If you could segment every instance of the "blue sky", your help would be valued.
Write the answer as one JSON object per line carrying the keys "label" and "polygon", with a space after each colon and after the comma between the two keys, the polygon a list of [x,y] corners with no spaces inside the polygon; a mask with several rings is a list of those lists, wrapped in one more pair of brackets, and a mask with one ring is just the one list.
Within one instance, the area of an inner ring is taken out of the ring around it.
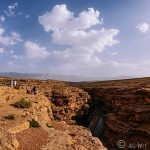
{"label": "blue sky", "polygon": [[150,4],[150,0],[112,0],[114,1],[106,0],[43,0],[45,1],[37,0],[24,1],[22,0],[0,0],[0,72],[6,72],[11,71],[15,72],[34,73],[42,73],[76,75],[83,76],[108,77],[125,75],[139,77],[150,76],[149,68],[150,68],[150,16],[149,18],[150,10],[149,8]]}

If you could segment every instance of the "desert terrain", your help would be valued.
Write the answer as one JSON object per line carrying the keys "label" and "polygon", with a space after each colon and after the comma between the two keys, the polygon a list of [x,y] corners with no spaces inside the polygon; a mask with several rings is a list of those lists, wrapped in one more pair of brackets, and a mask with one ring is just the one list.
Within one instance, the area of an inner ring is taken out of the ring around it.
{"label": "desert terrain", "polygon": [[[72,82],[63,82],[52,80],[17,79],[12,79],[17,81],[18,86],[17,88],[11,87],[11,78],[0,77],[0,150],[56,150],[60,149],[65,150],[114,150],[119,149],[117,143],[121,140],[125,142],[125,145],[121,145],[123,149],[150,149],[150,78],[145,78],[122,80],[94,82],[82,82],[78,83]],[[26,87],[32,89],[35,85],[37,89],[37,93],[35,95],[30,89],[27,93]]]}

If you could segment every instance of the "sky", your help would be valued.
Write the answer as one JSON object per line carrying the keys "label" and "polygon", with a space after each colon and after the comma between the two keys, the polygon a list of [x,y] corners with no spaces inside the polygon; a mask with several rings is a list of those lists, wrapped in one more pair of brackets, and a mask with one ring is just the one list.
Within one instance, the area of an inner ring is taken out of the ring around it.
{"label": "sky", "polygon": [[141,77],[150,76],[150,17],[149,0],[81,0],[32,0],[28,1],[18,0],[0,0],[0,72],[40,73],[57,74],[96,77],[105,77],[128,76]]}

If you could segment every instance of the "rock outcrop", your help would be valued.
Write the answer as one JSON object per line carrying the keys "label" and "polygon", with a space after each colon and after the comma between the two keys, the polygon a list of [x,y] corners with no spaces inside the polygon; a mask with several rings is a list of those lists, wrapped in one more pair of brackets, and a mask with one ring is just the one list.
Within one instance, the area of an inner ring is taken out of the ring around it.
{"label": "rock outcrop", "polygon": [[19,133],[17,133],[16,137],[20,144],[18,148],[21,150],[67,150],[107,150],[102,144],[98,138],[92,136],[91,132],[89,131],[85,128],[78,126],[65,124],[67,123],[63,121],[55,122],[57,121],[54,121],[51,127],[45,128],[44,127],[44,131],[42,128],[34,129],[32,129],[30,128]]}
{"label": "rock outcrop", "polygon": [[[20,89],[26,90],[26,86],[27,87],[31,90],[30,91],[29,93],[33,93],[31,91],[34,86],[36,86],[37,90],[38,93],[46,96],[52,104],[52,108],[53,114],[55,120],[59,120],[66,121],[71,124],[74,124],[76,119],[81,117],[88,112],[89,107],[88,104],[89,100],[90,102],[90,97],[87,92],[79,88],[69,86],[66,84],[62,82],[50,80],[42,80],[24,79],[13,79],[16,80],[18,85],[19,85]],[[1,78],[0,81],[0,85],[6,86],[10,86],[11,80],[12,79],[6,78]],[[72,120],[73,116],[75,118],[74,121]]]}
{"label": "rock outcrop", "polygon": [[[92,136],[91,132],[87,129],[83,127],[75,125],[69,125],[62,121],[58,122],[54,121],[56,122],[53,122],[53,127],[49,135],[49,143],[42,149],[45,150],[58,150],[62,149],[67,150],[107,150],[102,144],[99,140],[98,138]],[[56,144],[52,145],[54,144],[52,143],[57,143],[57,146]]]}
{"label": "rock outcrop", "polygon": [[[52,116],[51,117],[49,112],[48,114],[48,110],[51,110],[51,106],[50,103],[47,98],[41,95],[34,96],[32,95],[25,94],[25,90],[17,90],[12,88],[4,87],[0,87],[0,135],[0,150],[17,150],[19,145],[19,144],[16,138],[16,134],[22,131],[29,129],[30,125],[30,121],[33,119],[37,121],[40,125],[43,128],[50,124],[51,124],[51,120]],[[14,104],[21,99],[24,99],[30,101],[32,105],[31,106],[30,108],[16,108]]]}
{"label": "rock outcrop", "polygon": [[18,140],[17,142],[16,136],[3,129],[3,127],[0,127],[0,150],[17,150],[19,145]]}
{"label": "rock outcrop", "polygon": [[[5,126],[6,130],[9,126],[9,128],[12,133],[16,133],[21,131],[22,130],[29,128],[29,122],[28,120],[34,119],[44,126],[45,125],[51,121],[52,116],[48,116],[52,114],[50,113],[48,114],[47,112],[51,110],[51,105],[47,98],[41,95],[33,95],[25,94],[25,91],[23,90],[18,90],[11,88],[5,87],[1,87],[0,90],[0,109],[1,107],[0,116],[1,120],[0,124]],[[16,108],[14,104],[20,100],[23,99],[31,102],[32,106],[29,108]],[[10,121],[11,119],[11,123]]]}
{"label": "rock outcrop", "polygon": [[86,113],[88,112],[89,107],[88,103],[90,99],[90,96],[83,90],[78,88],[72,87],[66,87],[68,88],[60,89],[56,89],[52,91],[52,101],[51,99],[52,104],[52,108],[54,116],[55,119],[58,120],[71,121],[73,117],[77,117],[75,118],[81,117]]}
{"label": "rock outcrop", "polygon": [[[88,116],[88,120],[89,126],[93,133],[100,119],[104,120],[103,121],[103,126],[102,131],[104,140],[109,149],[118,148],[117,142],[120,140],[124,140],[126,144],[124,148],[125,149],[131,148],[131,144],[133,149],[140,149],[144,148],[146,149],[150,149],[150,88],[148,82],[144,84],[143,81],[137,79],[137,81],[133,80],[117,81],[115,85],[115,81],[99,82],[90,84],[84,85],[83,83],[82,87],[91,97],[91,103],[90,105],[91,111]],[[94,111],[96,115],[89,115],[93,113]],[[99,108],[100,112],[95,109]]]}
{"label": "rock outcrop", "polygon": [[[27,80],[17,80],[17,83],[21,86],[19,90],[8,86],[10,86],[10,79],[2,79],[0,89],[0,134],[0,150],[61,150],[106,150],[98,138],[92,136],[91,132],[86,128],[75,125],[69,125],[65,122],[71,122],[73,116],[77,116],[81,117],[89,109],[88,102],[90,99],[89,95],[84,90],[77,88],[68,86],[64,86],[64,84],[56,81],[47,81]],[[32,94],[27,94],[25,88],[27,84],[31,88],[35,85],[37,86],[39,91],[36,95]],[[23,99],[31,103],[30,107],[16,107],[16,102]],[[31,127],[36,125],[35,124],[31,125],[32,120],[39,124],[38,128]],[[60,121],[54,121],[54,119],[58,120]]]}

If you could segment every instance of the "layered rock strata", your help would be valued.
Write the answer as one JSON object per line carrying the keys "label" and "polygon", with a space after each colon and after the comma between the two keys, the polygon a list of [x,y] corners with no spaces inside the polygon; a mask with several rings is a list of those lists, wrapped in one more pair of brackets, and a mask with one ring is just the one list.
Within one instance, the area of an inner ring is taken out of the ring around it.
{"label": "layered rock strata", "polygon": [[[118,147],[117,142],[120,140],[124,140],[126,144],[125,148],[123,149],[127,149],[132,145],[136,149],[140,149],[140,145],[142,148],[142,143],[148,150],[150,147],[150,88],[126,88],[116,87],[112,88],[108,87],[101,87],[103,88],[97,87],[99,88],[84,88],[84,90],[88,92],[90,96],[91,94],[92,104],[90,105],[99,106],[100,111],[103,111],[103,118],[104,125],[102,131],[103,129],[103,134],[105,138],[106,144],[106,145],[110,145],[110,149],[113,147]],[[100,114],[96,112],[95,116],[91,117],[88,121],[91,128],[93,127],[93,132],[96,127],[100,118],[94,119],[99,116],[100,116]]]}

